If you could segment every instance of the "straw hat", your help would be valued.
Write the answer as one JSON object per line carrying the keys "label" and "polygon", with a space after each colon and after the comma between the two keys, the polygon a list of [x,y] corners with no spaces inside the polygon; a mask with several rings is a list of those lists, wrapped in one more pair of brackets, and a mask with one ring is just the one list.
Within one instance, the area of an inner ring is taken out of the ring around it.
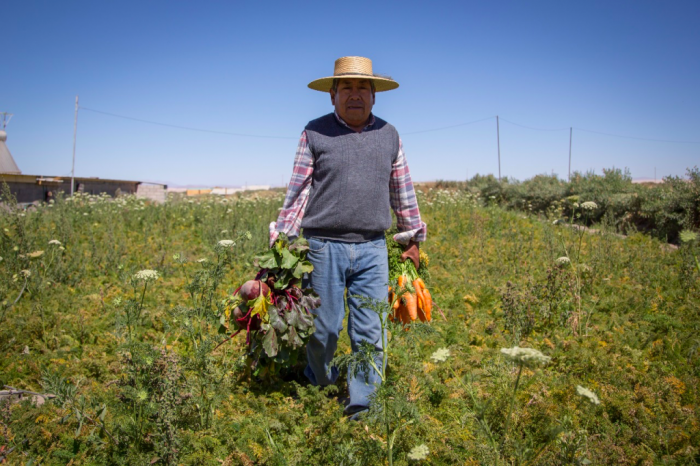
{"label": "straw hat", "polygon": [[343,78],[354,78],[369,79],[374,82],[376,92],[388,91],[398,88],[399,84],[391,78],[373,74],[372,67],[372,62],[369,58],[352,56],[348,57],[341,57],[335,61],[334,75],[332,76],[315,80],[307,85],[311,89],[326,92],[331,91],[333,80]]}

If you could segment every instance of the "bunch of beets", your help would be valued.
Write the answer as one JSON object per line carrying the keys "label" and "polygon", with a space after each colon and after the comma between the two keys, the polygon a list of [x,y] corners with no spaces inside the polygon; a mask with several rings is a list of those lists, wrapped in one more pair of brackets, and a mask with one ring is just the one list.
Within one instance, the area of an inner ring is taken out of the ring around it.
{"label": "bunch of beets", "polygon": [[320,299],[313,289],[300,287],[304,273],[312,272],[313,266],[306,258],[308,243],[301,237],[292,242],[281,234],[271,249],[256,258],[256,266],[260,268],[254,280],[247,281],[230,297],[224,301],[226,312],[221,315],[221,331],[228,332],[231,325],[236,331],[232,337],[245,330],[248,347],[248,361],[255,375],[274,375],[281,370],[293,368],[308,340],[315,330],[314,317],[311,311],[320,305]]}

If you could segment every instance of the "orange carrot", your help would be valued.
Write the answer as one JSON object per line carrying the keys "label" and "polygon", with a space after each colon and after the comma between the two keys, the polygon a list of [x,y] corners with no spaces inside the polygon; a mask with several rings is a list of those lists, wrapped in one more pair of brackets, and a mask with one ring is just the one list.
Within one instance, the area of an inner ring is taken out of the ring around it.
{"label": "orange carrot", "polygon": [[402,275],[401,274],[398,278],[398,284],[399,288],[405,287],[404,286],[406,280],[406,276]]}
{"label": "orange carrot", "polygon": [[401,299],[397,301],[401,304],[396,308],[395,307],[393,314],[395,323],[396,322],[403,322],[403,307],[404,307],[402,303],[400,303]]}
{"label": "orange carrot", "polygon": [[427,321],[431,321],[432,302],[432,298],[430,293],[428,289],[426,287],[423,291],[424,303],[423,310],[424,310]]}
{"label": "orange carrot", "polygon": [[422,290],[424,287],[424,283],[422,287],[421,282],[423,281],[419,279],[421,278],[418,278],[412,282],[413,287],[415,288],[415,292],[418,302],[419,307],[423,307],[421,305],[424,300]]}
{"label": "orange carrot", "polygon": [[412,322],[417,319],[417,307],[416,296],[408,292],[403,295],[405,301],[409,316]]}
{"label": "orange carrot", "polygon": [[401,322],[405,325],[410,323],[411,321],[409,313],[407,308],[405,304],[403,302],[399,308],[399,310],[400,318]]}
{"label": "orange carrot", "polygon": [[[418,318],[421,322],[425,322],[429,321],[429,320],[426,315],[425,310],[425,304],[422,298],[418,298]],[[424,294],[423,297],[424,299]]]}

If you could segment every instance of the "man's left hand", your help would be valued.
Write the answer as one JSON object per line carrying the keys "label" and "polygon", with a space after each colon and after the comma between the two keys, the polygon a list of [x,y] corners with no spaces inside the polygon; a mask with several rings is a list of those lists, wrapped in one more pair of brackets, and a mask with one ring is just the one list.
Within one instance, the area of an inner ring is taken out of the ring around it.
{"label": "man's left hand", "polygon": [[404,247],[405,251],[401,256],[401,261],[403,262],[407,259],[411,259],[415,266],[416,270],[419,268],[420,258],[419,243],[412,241],[410,241],[408,245]]}

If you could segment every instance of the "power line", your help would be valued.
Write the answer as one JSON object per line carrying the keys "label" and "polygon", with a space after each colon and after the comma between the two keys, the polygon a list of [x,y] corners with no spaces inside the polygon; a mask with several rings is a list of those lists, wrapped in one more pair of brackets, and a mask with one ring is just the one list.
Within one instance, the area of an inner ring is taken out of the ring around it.
{"label": "power line", "polygon": [[[193,131],[244,137],[278,139],[298,139],[297,137],[275,136],[238,133],[183,126],[165,123],[122,115],[112,113],[80,106],[80,109],[114,117],[151,124],[168,127]],[[442,127],[403,133],[401,135],[410,135],[428,132],[438,131],[468,125],[489,120],[495,118],[495,116],[491,116],[485,118],[468,122]]]}
{"label": "power line", "polygon": [[442,127],[432,129],[422,130],[404,133],[401,135],[410,135],[428,132],[438,131],[457,127],[464,126],[496,118],[495,116],[491,116],[485,118],[468,122]]}
{"label": "power line", "polygon": [[[648,141],[670,143],[693,144],[700,144],[700,141],[690,141],[672,140],[648,138],[629,136],[584,129],[577,127],[572,128],[580,131],[614,137],[628,139]],[[571,130],[571,127],[563,128],[541,128],[524,125],[507,120],[501,117],[500,120],[505,121],[516,126],[539,131],[556,131]]]}
{"label": "power line", "polygon": [[137,118],[111,113],[80,106],[80,109],[119,118],[135,121],[161,126],[187,130],[192,131],[209,133],[226,135],[244,137],[268,139],[298,139],[298,137],[272,136],[266,135],[259,135],[239,133],[205,129],[199,128],[189,127],[158,122]]}
{"label": "power line", "polygon": [[[231,132],[184,126],[165,123],[122,115],[79,106],[80,109],[96,113],[133,121],[191,131],[242,137],[246,137],[264,139],[292,139],[297,140],[299,137],[263,135]],[[612,137],[627,139],[657,142],[687,144],[700,144],[700,141],[686,141],[636,137],[584,129],[577,127],[572,128],[580,131]],[[497,118],[494,115],[484,118],[463,123],[428,129],[409,132],[401,133],[402,136],[419,134],[423,133],[440,131],[473,124]],[[542,128],[524,125],[500,117],[501,120],[513,125],[528,129],[539,131],[547,131],[552,132],[570,130],[572,127],[555,128]]]}
{"label": "power line", "polygon": [[541,131],[560,131],[565,130],[571,128],[556,128],[552,129],[546,128],[540,128],[528,126],[513,122],[504,118],[500,117],[500,120],[504,121],[513,125],[529,129]]}
{"label": "power line", "polygon": [[672,143],[689,144],[700,144],[700,141],[688,141],[670,140],[647,138],[636,137],[630,136],[620,135],[596,131],[583,129],[582,128],[574,127],[574,129],[585,132],[603,135],[620,138],[638,140],[658,142]]}

